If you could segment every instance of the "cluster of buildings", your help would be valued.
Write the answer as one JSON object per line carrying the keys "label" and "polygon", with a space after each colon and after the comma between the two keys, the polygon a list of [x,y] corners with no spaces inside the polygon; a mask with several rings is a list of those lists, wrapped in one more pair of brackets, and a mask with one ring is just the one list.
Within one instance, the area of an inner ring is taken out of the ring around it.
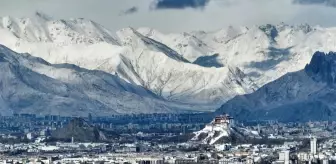
{"label": "cluster of buildings", "polygon": [[54,153],[75,152],[79,152],[83,151],[83,152],[87,151],[92,152],[103,152],[107,151],[107,145],[109,144],[103,143],[71,143],[57,142],[53,144],[48,144],[44,142],[45,143],[27,143],[5,144],[0,144],[0,152],[3,156],[20,155],[28,155],[48,153]]}
{"label": "cluster of buildings", "polygon": [[[91,125],[120,134],[136,134],[140,132],[149,135],[157,133],[166,134],[173,134],[188,133],[198,130],[205,125],[200,117],[191,115],[185,115],[179,116],[176,114],[153,114],[151,115],[139,115],[119,116],[117,115],[109,117],[93,117],[90,115],[86,119]],[[52,115],[48,116],[39,116],[31,114],[16,114],[13,116],[0,116],[0,142],[8,141],[8,139],[20,141],[24,140],[28,140],[32,141],[39,137],[44,137],[50,135],[51,132],[56,129],[65,127],[74,117],[65,117]]]}
{"label": "cluster of buildings", "polygon": [[318,144],[318,141],[316,137],[311,137],[309,147],[310,145],[310,149],[296,149],[296,151],[284,150],[280,152],[279,153],[279,159],[274,163],[281,163],[288,164],[301,163],[318,164],[316,163],[323,164],[336,163],[336,152],[335,148],[336,144],[336,140],[332,139],[327,140]]}
{"label": "cluster of buildings", "polygon": [[329,138],[335,136],[336,132],[335,127],[336,129],[336,122],[334,121],[323,121],[295,123],[282,123],[274,121],[267,121],[269,122],[247,123],[244,124],[247,128],[252,129],[257,131],[262,135],[268,138],[273,139],[284,139],[288,140],[299,139],[308,139],[311,135],[315,136],[319,138]]}
{"label": "cluster of buildings", "polygon": [[131,164],[164,164],[164,158],[160,157],[156,157],[152,155],[129,154],[117,154],[119,155],[105,153],[107,154],[93,155],[80,155],[54,156],[48,155],[42,156],[28,157],[21,157],[9,159],[0,159],[0,163],[9,164],[23,163],[26,164],[80,164],[84,163],[93,164],[101,164],[99,163],[108,164],[122,164],[126,163]]}
{"label": "cluster of buildings", "polygon": [[[259,122],[238,122],[228,115],[222,115],[215,117],[211,123],[201,122],[198,115],[181,115],[158,114],[156,115],[143,115],[139,116],[133,115],[128,116],[130,120],[125,120],[125,116],[94,118],[90,116],[86,119],[94,126],[110,131],[116,132],[120,138],[107,143],[78,143],[74,138],[71,143],[61,142],[50,143],[46,139],[52,130],[64,127],[73,118],[69,117],[52,116],[38,117],[34,115],[17,115],[10,117],[0,116],[0,140],[0,163],[105,163],[164,164],[193,164],[197,163],[218,164],[227,164],[282,163],[286,164],[303,163],[321,163],[325,164],[334,163],[336,158],[336,140],[335,136],[336,122],[279,123],[275,121]],[[221,140],[220,137],[230,138],[233,133],[243,136],[251,135],[254,140],[245,140],[232,142]],[[199,132],[199,136],[217,139],[215,140],[209,139],[209,142],[200,142],[192,139],[192,133],[197,131],[206,133],[207,137]],[[182,137],[191,137],[182,141]]]}
{"label": "cluster of buildings", "polygon": [[[174,145],[158,145],[163,149],[158,149],[154,151],[137,152],[135,144],[125,144],[124,146],[129,148],[129,150],[117,152],[104,151],[93,153],[93,151],[89,149],[85,151],[79,149],[81,144],[86,147],[103,147],[107,144],[81,143],[60,143],[55,146],[48,146],[40,144],[40,148],[44,150],[44,153],[37,154],[33,154],[29,156],[23,155],[8,156],[0,158],[0,163],[42,163],[46,164],[55,163],[67,164],[78,163],[86,163],[123,164],[127,163],[132,164],[195,164],[199,163],[214,164],[255,164],[262,163],[285,164],[308,163],[312,164],[316,163],[327,164],[336,162],[336,140],[332,139],[321,142],[317,138],[312,137],[309,144],[304,147],[304,142],[300,141],[286,142],[280,145],[250,144],[235,144],[237,145],[227,144],[217,145],[201,148],[202,145],[191,151],[183,151],[182,147],[194,147],[198,143],[186,143],[176,144],[174,149],[172,151],[168,151],[162,147],[168,147]],[[58,146],[57,150],[62,149],[67,149],[71,148],[77,151],[67,151],[66,153],[56,152],[58,151],[53,152],[52,149],[56,150]],[[30,147],[27,145],[21,145],[21,147]],[[151,146],[149,142],[147,146]]]}
{"label": "cluster of buildings", "polygon": [[235,122],[233,118],[234,117],[232,117],[227,114],[224,115],[216,116],[213,122],[211,122],[212,127],[213,126],[216,125],[221,126],[227,129],[231,127],[234,127],[235,126]]}

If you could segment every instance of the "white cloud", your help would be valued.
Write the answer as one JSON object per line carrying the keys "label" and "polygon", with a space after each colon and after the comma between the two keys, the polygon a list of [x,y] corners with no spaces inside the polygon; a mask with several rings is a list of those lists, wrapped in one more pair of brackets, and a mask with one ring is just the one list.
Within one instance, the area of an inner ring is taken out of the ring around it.
{"label": "white cloud", "polygon": [[[332,26],[336,25],[336,10],[335,8],[313,5],[296,5],[292,4],[292,0],[211,0],[207,7],[203,10],[187,8],[183,10],[150,10],[149,7],[152,3],[152,0],[0,0],[0,16],[8,15],[16,17],[22,17],[33,14],[37,10],[41,11],[56,18],[75,18],[80,17],[90,19],[99,23],[112,30],[117,30],[128,26],[139,27],[150,27],[165,31],[213,30],[230,25],[238,26],[243,24],[248,26],[257,24],[276,23],[285,22],[291,24],[308,23],[313,25]],[[135,6],[139,9],[137,13],[121,16],[120,12]]]}

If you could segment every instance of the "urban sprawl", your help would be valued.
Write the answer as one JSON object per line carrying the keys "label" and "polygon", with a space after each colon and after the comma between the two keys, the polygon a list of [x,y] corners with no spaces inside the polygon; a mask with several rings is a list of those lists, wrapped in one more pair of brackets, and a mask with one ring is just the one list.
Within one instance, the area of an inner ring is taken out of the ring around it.
{"label": "urban sprawl", "polygon": [[[200,114],[164,114],[130,115],[102,117],[94,117],[90,114],[85,118],[54,116],[39,116],[28,114],[16,114],[12,116],[1,116],[0,127],[1,132],[0,163],[42,163],[46,164],[55,163],[98,163],[108,164],[112,163],[129,164],[161,164],[166,163],[177,164],[212,163],[216,164],[245,163],[249,164],[258,163],[319,163],[323,164],[336,163],[336,140],[335,136],[336,122],[332,121],[296,123],[282,123],[275,121],[267,121],[239,122],[228,116],[218,116],[211,122],[211,118]],[[244,129],[256,135],[238,139],[230,133],[230,129]],[[225,140],[216,140],[216,142],[207,142],[206,138],[213,141],[221,135],[216,129],[221,128],[225,135]],[[201,132],[213,133],[214,137],[209,135],[198,140],[195,136]],[[68,136],[62,131],[58,131],[62,134],[57,134],[57,129],[65,129],[65,132],[69,132]],[[91,131],[93,138],[88,138],[84,135],[90,135]]]}

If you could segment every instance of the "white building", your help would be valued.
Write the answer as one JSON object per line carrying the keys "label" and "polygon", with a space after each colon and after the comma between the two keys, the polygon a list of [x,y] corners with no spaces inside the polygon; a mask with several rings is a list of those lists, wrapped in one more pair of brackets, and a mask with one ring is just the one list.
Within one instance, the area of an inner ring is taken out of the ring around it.
{"label": "white building", "polygon": [[26,134],[27,139],[29,140],[33,140],[35,138],[33,133],[30,132]]}
{"label": "white building", "polygon": [[299,161],[308,161],[309,159],[309,153],[305,152],[300,152],[297,154]]}
{"label": "white building", "polygon": [[284,163],[285,164],[289,164],[290,163],[290,159],[289,152],[290,151],[286,150],[279,153],[279,161]]}
{"label": "white building", "polygon": [[164,164],[164,159],[158,158],[137,158],[136,161],[137,164]]}
{"label": "white building", "polygon": [[322,163],[325,164],[329,164],[329,159],[323,159]]}
{"label": "white building", "polygon": [[310,141],[311,153],[312,154],[314,155],[317,154],[317,139],[314,137],[312,137]]}

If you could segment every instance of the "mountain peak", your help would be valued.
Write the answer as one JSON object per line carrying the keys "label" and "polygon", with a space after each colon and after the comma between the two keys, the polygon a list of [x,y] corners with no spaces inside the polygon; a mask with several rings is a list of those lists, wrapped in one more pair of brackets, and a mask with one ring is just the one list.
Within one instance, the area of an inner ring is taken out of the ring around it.
{"label": "mountain peak", "polygon": [[275,38],[277,37],[279,32],[278,33],[277,27],[271,24],[267,24],[265,25],[259,26],[259,29],[265,33],[269,38],[271,41],[275,42]]}
{"label": "mountain peak", "polygon": [[0,17],[0,29],[4,29],[8,33],[13,34],[16,39],[19,38],[26,41],[31,42],[42,42],[55,43],[63,45],[78,44],[85,44],[90,45],[103,42],[109,43],[115,45],[119,45],[118,41],[115,40],[113,34],[101,25],[90,20],[84,19],[82,18],[65,20],[63,19],[54,19],[43,13],[38,11],[30,18],[20,18],[20,19],[8,17]]}
{"label": "mountain peak", "polygon": [[332,84],[336,83],[336,53],[334,52],[325,53],[321,52],[317,51],[319,52],[315,52],[309,64],[306,65],[305,70],[307,74],[317,81],[327,82],[328,84]]}

